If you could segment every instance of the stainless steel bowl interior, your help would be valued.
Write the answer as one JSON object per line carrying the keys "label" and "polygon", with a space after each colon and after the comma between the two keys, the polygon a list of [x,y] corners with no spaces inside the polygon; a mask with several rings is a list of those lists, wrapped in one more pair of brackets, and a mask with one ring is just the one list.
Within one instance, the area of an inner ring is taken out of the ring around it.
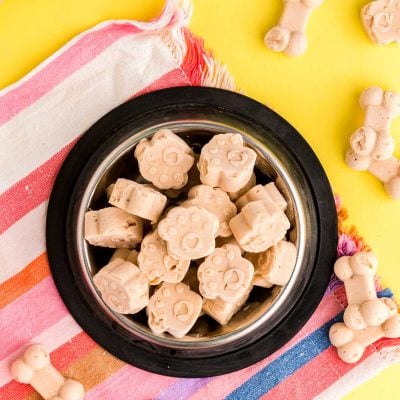
{"label": "stainless steel bowl interior", "polygon": [[[306,197],[293,179],[292,174],[280,159],[266,144],[265,136],[255,130],[228,121],[195,119],[170,120],[137,130],[131,128],[129,137],[108,153],[92,176],[83,194],[76,223],[76,247],[78,251],[80,273],[89,294],[102,310],[106,318],[112,321],[128,336],[132,335],[149,342],[172,348],[183,349],[202,349],[216,347],[230,342],[237,341],[255,334],[260,326],[273,319],[284,302],[288,302],[295,291],[306,266],[308,257],[306,239],[310,234],[313,221],[307,211],[307,202]],[[133,153],[136,145],[141,139],[150,137],[158,130],[164,128],[170,129],[189,143],[196,153],[200,153],[201,148],[214,134],[229,132],[240,133],[249,147],[253,148],[257,153],[256,172],[258,183],[266,183],[274,179],[289,203],[287,214],[291,223],[291,229],[287,238],[295,244],[298,250],[296,265],[290,280],[286,286],[269,289],[255,287],[247,303],[232,319],[226,326],[221,326],[206,315],[201,317],[188,335],[182,339],[176,339],[169,335],[158,336],[153,334],[147,326],[145,311],[132,315],[125,316],[114,312],[103,302],[93,283],[92,276],[108,262],[113,250],[90,246],[85,242],[83,232],[85,212],[89,209],[98,209],[106,206],[105,188],[119,177],[123,177],[137,181],[141,180]]]}

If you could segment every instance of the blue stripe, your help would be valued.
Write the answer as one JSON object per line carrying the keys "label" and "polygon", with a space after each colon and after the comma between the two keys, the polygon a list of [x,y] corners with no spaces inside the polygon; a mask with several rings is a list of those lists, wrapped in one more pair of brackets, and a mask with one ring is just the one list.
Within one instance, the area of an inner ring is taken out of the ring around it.
{"label": "blue stripe", "polygon": [[377,292],[377,297],[380,298],[385,297],[389,298],[393,298],[394,295],[393,294],[392,290],[389,288],[387,288],[381,291]]}
{"label": "blue stripe", "polygon": [[257,400],[266,393],[324,351],[330,346],[328,335],[328,331],[332,324],[343,320],[343,313],[340,314],[312,333],[264,368],[227,396],[226,400]]}

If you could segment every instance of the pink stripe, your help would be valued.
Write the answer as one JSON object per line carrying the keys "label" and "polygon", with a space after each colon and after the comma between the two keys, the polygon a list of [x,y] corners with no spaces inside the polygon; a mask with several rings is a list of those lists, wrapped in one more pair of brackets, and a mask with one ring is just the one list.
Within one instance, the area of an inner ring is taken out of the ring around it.
{"label": "pink stripe", "polygon": [[111,24],[93,32],[86,34],[70,47],[63,52],[41,70],[33,75],[33,76],[4,95],[0,99],[0,126],[36,101],[43,96],[73,73],[95,58],[115,41],[127,35],[139,32],[141,30],[130,24]]}
{"label": "pink stripe", "polygon": [[0,352],[0,359],[4,358],[16,351],[30,340],[43,331],[47,329],[67,315],[67,311],[59,296],[51,277],[48,277],[33,288],[5,307],[0,312],[1,341]]}
{"label": "pink stripe", "polygon": [[25,177],[12,187],[0,195],[0,234],[7,230],[8,228],[33,209],[49,198],[52,186],[56,175],[62,163],[73,146],[76,142],[76,140],[70,143],[41,166]]}
{"label": "pink stripe", "polygon": [[359,363],[351,364],[344,363],[338,358],[336,348],[330,347],[301,368],[295,373],[284,380],[261,398],[264,400],[269,400],[285,398],[295,400],[299,399],[303,400],[312,399],[338,380],[338,378],[346,374],[361,363],[375,351],[374,346],[369,346],[366,350],[362,359]]}
{"label": "pink stripe", "polygon": [[[153,399],[158,392],[176,381],[176,378],[169,377],[158,375],[141,370],[131,366],[127,365],[96,386],[85,395],[85,400],[110,399],[124,399],[128,398],[137,399]],[[178,398],[180,394],[176,393],[177,397]]]}
{"label": "pink stripe", "polygon": [[293,338],[283,347],[267,358],[254,365],[242,370],[229,374],[218,377],[213,380],[191,397],[191,400],[201,400],[212,394],[216,398],[223,398],[225,397],[256,373],[283,354],[288,350],[307,336],[330,320],[343,310],[343,309],[331,293],[325,296],[311,318],[299,333]]}

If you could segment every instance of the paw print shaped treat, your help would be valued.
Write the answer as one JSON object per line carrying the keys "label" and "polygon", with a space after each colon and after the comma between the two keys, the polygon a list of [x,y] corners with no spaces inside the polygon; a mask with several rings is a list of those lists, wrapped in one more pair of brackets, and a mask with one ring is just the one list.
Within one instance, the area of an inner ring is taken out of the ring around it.
{"label": "paw print shaped treat", "polygon": [[378,340],[384,338],[389,338],[394,339],[400,337],[400,315],[395,312],[395,314],[389,317],[382,325],[376,326],[368,326],[367,328],[360,330],[354,330],[345,325],[345,323],[336,323],[332,325],[329,331],[329,338],[332,345],[336,347],[340,359],[347,363],[355,363],[360,360],[366,348]]}
{"label": "paw print shaped treat", "polygon": [[290,222],[284,212],[277,207],[274,203],[259,200],[248,204],[242,209],[240,213],[231,220],[229,224],[235,238],[244,250],[251,253],[260,253],[277,243],[285,237],[286,233],[290,226]]}
{"label": "paw print shaped treat", "polygon": [[108,207],[97,211],[89,211],[85,213],[85,222],[84,231],[85,239],[91,244],[95,246],[114,248],[132,248],[142,240],[143,230],[142,220],[138,217],[131,214],[121,209],[114,207]]}
{"label": "paw print shaped treat", "polygon": [[215,248],[215,239],[219,226],[219,220],[215,215],[203,208],[194,206],[188,207],[176,207],[169,211],[165,218],[158,223],[158,232],[161,238],[166,241],[168,254],[175,258],[185,260],[193,260],[204,257],[212,253]]}
{"label": "paw print shaped treat", "polygon": [[389,91],[385,91],[379,87],[372,87],[365,90],[360,97],[360,105],[365,111],[364,125],[353,134],[350,139],[350,144],[351,148],[346,157],[346,161],[350,168],[357,170],[367,170],[374,160],[385,160],[391,157],[394,151],[394,140],[390,133],[390,128],[392,120],[400,115],[400,95]]}
{"label": "paw print shaped treat", "polygon": [[203,297],[207,299],[219,299],[225,302],[229,302],[233,303],[239,301],[248,290],[251,285],[254,273],[254,267],[250,262],[241,256],[240,250],[237,246],[231,245],[226,245],[221,248],[215,249],[213,253],[208,256],[198,269],[199,289]]}
{"label": "paw print shaped treat", "polygon": [[190,290],[188,286],[182,283],[168,283],[164,282],[154,293],[150,300],[148,308],[148,323],[151,330],[157,335],[167,332],[177,338],[182,338],[190,331],[200,314],[202,306],[202,299],[200,295]]}
{"label": "paw print shaped treat", "polygon": [[365,6],[362,10],[361,17],[364,27],[371,40],[378,45],[384,45],[393,42],[400,44],[400,0],[376,0],[378,1],[373,1]]}
{"label": "paw print shaped treat", "polygon": [[204,208],[218,217],[219,221],[219,228],[217,234],[218,236],[227,237],[231,236],[232,233],[229,227],[229,221],[237,214],[237,208],[230,200],[228,194],[220,189],[211,187],[206,185],[199,185],[190,189],[188,196],[188,200],[184,201],[180,206],[198,206]]}
{"label": "paw print shaped treat", "polygon": [[151,221],[154,223],[157,222],[166,205],[167,197],[159,192],[145,185],[142,185],[130,180],[120,178],[116,181],[109,198],[109,203],[130,213]]}
{"label": "paw print shaped treat", "polygon": [[359,252],[351,256],[344,256],[339,258],[334,265],[334,271],[338,278],[344,283],[348,304],[360,305],[366,301],[377,299],[376,293],[374,277],[377,270],[378,261],[375,255],[371,252]]}
{"label": "paw print shaped treat", "polygon": [[99,291],[104,302],[114,311],[123,314],[133,314],[138,312],[148,305],[149,299],[149,283],[144,273],[135,265],[130,262],[117,258],[104,267],[93,277],[93,281],[96,287]]}
{"label": "paw print shaped treat", "polygon": [[285,5],[278,25],[272,28],[266,35],[264,40],[267,47],[276,52],[285,52],[286,55],[291,56],[298,56],[304,53],[307,48],[307,38],[305,32],[309,18],[313,10],[321,5],[324,0],[283,0]]}
{"label": "paw print shaped treat", "polygon": [[236,192],[246,185],[252,175],[256,159],[256,154],[251,148],[244,147],[242,135],[228,133],[216,135],[202,148],[198,165],[200,172],[200,179],[203,184],[213,187],[218,187],[227,192]]}
{"label": "paw print shaped treat", "polygon": [[151,182],[159,189],[179,189],[186,185],[188,178],[188,172],[194,163],[194,157],[191,148],[178,136],[168,130],[164,129],[157,132],[150,140],[144,139],[138,144],[135,150],[135,156],[138,160],[140,173],[147,180]]}
{"label": "paw print shaped treat", "polygon": [[67,379],[62,376],[59,371],[55,369],[50,360],[50,354],[44,346],[39,344],[34,344],[27,348],[23,355],[14,362],[11,367],[11,374],[16,381],[21,383],[30,384],[44,399],[55,400],[82,400],[84,397],[84,389],[81,383],[72,379]]}
{"label": "paw print shaped treat", "polygon": [[204,299],[203,305],[203,309],[204,313],[208,315],[222,325],[226,325],[231,319],[241,308],[246,302],[249,297],[251,290],[254,286],[250,285],[248,290],[244,293],[242,297],[235,302],[226,302],[220,299],[211,300],[209,299]]}
{"label": "paw print shaped treat", "polygon": [[290,242],[284,241],[282,240],[262,253],[254,254],[248,254],[246,258],[253,263],[255,270],[254,279],[253,281],[254,285],[269,288],[275,285],[283,286],[287,284],[295,266],[297,253],[296,247]]}
{"label": "paw print shaped treat", "polygon": [[283,211],[285,211],[287,207],[287,203],[285,199],[280,192],[273,181],[265,185],[257,185],[252,188],[237,200],[236,204],[239,210],[240,210],[246,205],[251,202],[260,200],[262,201],[273,202],[277,207]]}
{"label": "paw print shaped treat", "polygon": [[161,282],[177,283],[182,281],[188,270],[190,265],[190,260],[175,259],[168,254],[166,244],[160,237],[157,230],[156,230],[146,235],[141,244],[141,249],[138,258],[138,264],[141,271],[145,273],[151,285],[157,285]]}

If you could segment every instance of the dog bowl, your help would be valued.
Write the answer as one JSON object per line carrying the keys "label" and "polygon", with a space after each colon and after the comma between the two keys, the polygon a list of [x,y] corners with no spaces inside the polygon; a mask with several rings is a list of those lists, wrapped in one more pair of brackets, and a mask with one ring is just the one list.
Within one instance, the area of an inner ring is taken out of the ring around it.
{"label": "dog bowl", "polygon": [[[69,154],[58,175],[50,199],[47,218],[47,249],[52,272],[59,292],[70,312],[89,335],[112,354],[127,362],[144,369],[161,374],[184,377],[210,376],[230,372],[247,366],[271,354],[288,341],[307,321],[318,304],[328,284],[336,254],[337,222],[334,200],[327,178],[315,154],[296,130],[270,109],[242,95],[218,89],[191,87],[183,87],[157,91],[134,99],[118,107],[101,119],[85,133]],[[145,310],[133,315],[122,315],[114,312],[103,302],[93,283],[93,275],[108,262],[113,250],[88,245],[84,238],[84,213],[90,209],[99,209],[108,205],[104,189],[120,177],[141,181],[133,153],[136,145],[142,138],[150,138],[157,130],[168,128],[181,137],[198,153],[214,134],[230,132],[242,134],[246,144],[257,152],[256,173],[258,184],[274,180],[288,202],[287,215],[292,225],[287,239],[296,245],[298,252],[294,271],[287,285],[270,289],[255,287],[248,301],[226,326],[221,326],[207,316],[202,316],[187,336],[178,340],[169,335],[154,335],[148,327]]]}

